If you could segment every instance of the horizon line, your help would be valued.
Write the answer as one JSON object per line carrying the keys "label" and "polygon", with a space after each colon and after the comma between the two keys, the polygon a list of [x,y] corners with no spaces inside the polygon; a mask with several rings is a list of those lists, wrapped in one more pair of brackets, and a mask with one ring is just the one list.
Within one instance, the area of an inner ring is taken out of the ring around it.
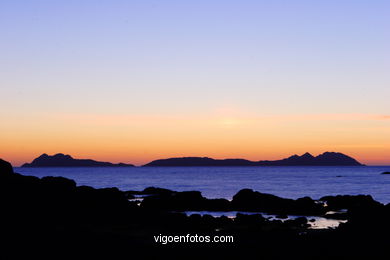
{"label": "horizon line", "polygon": [[[324,151],[326,152],[319,153],[316,155],[311,154],[313,153],[307,152],[303,153],[300,155],[296,153],[289,156],[271,160],[269,159],[259,159],[261,160],[255,159],[257,160],[246,159],[242,157],[228,157],[220,158],[222,157],[202,156],[174,156],[161,158],[153,159],[148,160],[148,162],[140,164],[135,164],[131,162],[114,162],[107,160],[96,159],[86,158],[76,158],[71,155],[72,154],[60,153],[55,153],[51,155],[47,153],[43,153],[38,156],[33,158],[31,162],[35,159],[43,155],[53,156],[58,154],[69,155],[74,159],[88,159],[97,161],[102,162],[108,162],[116,164],[118,163],[131,164],[135,166],[136,167],[141,167],[150,163],[157,160],[161,160],[179,158],[209,158],[215,160],[233,160],[237,159],[241,160],[245,160],[253,162],[270,161],[281,160],[286,159],[292,156],[301,156],[305,154],[309,154],[313,156],[314,157],[316,157],[325,153],[336,153],[343,154],[353,159],[362,164],[362,166],[390,166],[390,163],[384,164],[372,164],[362,163],[358,160],[351,156],[345,153],[330,151]],[[25,163],[18,164],[12,167],[20,168],[24,164],[30,162],[23,162]],[[279,166],[275,166],[273,167],[277,167]],[[286,166],[289,167],[291,166]]]}

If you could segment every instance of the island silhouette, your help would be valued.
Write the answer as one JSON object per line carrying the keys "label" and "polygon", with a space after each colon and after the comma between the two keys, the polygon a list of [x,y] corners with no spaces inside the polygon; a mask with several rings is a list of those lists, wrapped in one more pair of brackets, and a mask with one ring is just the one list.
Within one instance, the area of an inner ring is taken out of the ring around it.
{"label": "island silhouette", "polygon": [[134,167],[134,165],[130,164],[118,163],[120,164],[115,164],[108,162],[103,162],[97,161],[90,159],[75,159],[71,156],[60,153],[50,156],[45,153],[35,159],[30,163],[26,163],[21,166],[24,167]]}
{"label": "island silhouette", "polygon": [[[142,167],[206,167],[217,166],[221,167],[240,166],[365,166],[353,158],[339,152],[325,152],[317,156],[314,156],[309,153],[306,153],[300,156],[298,155],[294,155],[284,159],[278,160],[272,160],[252,161],[244,159],[215,159],[207,157],[180,157],[176,158],[158,159],[144,165]],[[89,159],[76,159],[71,156],[60,153],[51,156],[44,153],[35,159],[30,163],[23,164],[22,167],[134,167],[133,164],[102,162]]]}
{"label": "island silhouette", "polygon": [[300,156],[298,155],[294,155],[284,159],[271,161],[270,160],[258,161],[253,161],[242,159],[216,159],[205,157],[190,157],[172,158],[155,160],[143,166],[148,167],[156,166],[163,167],[169,166],[174,167],[190,166],[192,167],[201,166],[365,166],[353,158],[344,154],[336,152],[326,152],[314,157],[311,153],[306,153]]}

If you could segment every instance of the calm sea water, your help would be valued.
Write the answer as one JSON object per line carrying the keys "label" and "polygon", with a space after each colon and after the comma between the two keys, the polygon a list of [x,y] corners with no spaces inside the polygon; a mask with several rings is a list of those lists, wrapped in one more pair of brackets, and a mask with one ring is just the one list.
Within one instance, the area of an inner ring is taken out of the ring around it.
{"label": "calm sea water", "polygon": [[68,168],[15,168],[15,171],[24,175],[31,175],[40,177],[47,176],[61,176],[73,179],[80,185],[87,185],[98,188],[105,187],[117,187],[122,190],[142,190],[147,187],[152,186],[166,188],[179,191],[196,190],[201,191],[204,196],[210,198],[224,198],[231,199],[233,195],[243,188],[250,188],[260,192],[269,193],[288,198],[296,198],[307,196],[317,199],[326,195],[349,194],[369,194],[382,203],[390,203],[390,175],[380,175],[385,171],[390,171],[390,166],[368,166],[366,167],[144,167],[124,168],[120,167]]}

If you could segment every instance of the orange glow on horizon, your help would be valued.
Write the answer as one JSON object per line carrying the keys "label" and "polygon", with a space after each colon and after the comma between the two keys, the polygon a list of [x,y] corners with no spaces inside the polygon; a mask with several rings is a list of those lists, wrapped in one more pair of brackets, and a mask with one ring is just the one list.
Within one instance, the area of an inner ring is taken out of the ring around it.
{"label": "orange glow on horizon", "polygon": [[52,154],[59,153],[69,154],[76,158],[85,158],[103,161],[131,163],[137,165],[141,165],[156,159],[173,157],[194,156],[205,156],[215,158],[242,158],[256,161],[280,159],[296,154],[311,153],[315,155],[328,151],[342,152],[367,165],[390,165],[390,121],[388,116],[355,114],[285,115],[244,116],[237,113],[219,113],[210,115],[178,116],[90,115],[76,114],[33,116],[26,118],[11,118],[11,123],[6,125],[0,138],[2,149],[0,157],[11,162],[15,166],[31,161],[42,153]]}

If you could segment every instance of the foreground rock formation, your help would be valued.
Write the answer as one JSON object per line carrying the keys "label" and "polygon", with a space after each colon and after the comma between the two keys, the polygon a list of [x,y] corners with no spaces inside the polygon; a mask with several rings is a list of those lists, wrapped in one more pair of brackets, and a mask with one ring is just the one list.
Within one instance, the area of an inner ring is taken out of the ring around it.
{"label": "foreground rock formation", "polygon": [[[46,177],[40,178],[13,173],[8,163],[0,160],[0,202],[1,210],[0,233],[3,249],[19,248],[11,252],[15,255],[28,249],[30,255],[35,252],[43,253],[54,250],[57,255],[81,250],[90,256],[105,251],[110,253],[113,260],[113,253],[122,253],[121,257],[131,258],[137,256],[143,258],[156,257],[160,258],[188,256],[203,258],[222,257],[237,257],[241,259],[255,256],[271,259],[298,257],[302,259],[335,259],[360,256],[374,258],[388,256],[390,204],[384,205],[374,200],[369,196],[327,196],[317,202],[307,197],[295,200],[287,199],[246,189],[239,191],[231,201],[222,199],[214,200],[204,198],[200,192],[178,192],[157,188],[148,188],[143,191],[121,191],[116,188],[97,189],[85,186],[79,186],[72,180],[61,177]],[[251,215],[237,214],[235,219],[195,214],[188,216],[178,211],[193,210],[237,210],[271,212],[281,214],[320,215],[339,209],[347,210],[344,217],[349,221],[332,230],[309,230],[308,220],[304,217],[286,221],[266,219],[262,214]],[[166,244],[156,243],[153,238],[159,235],[228,235],[234,237],[234,243],[170,243]],[[131,199],[138,196],[147,196],[140,202]]]}

